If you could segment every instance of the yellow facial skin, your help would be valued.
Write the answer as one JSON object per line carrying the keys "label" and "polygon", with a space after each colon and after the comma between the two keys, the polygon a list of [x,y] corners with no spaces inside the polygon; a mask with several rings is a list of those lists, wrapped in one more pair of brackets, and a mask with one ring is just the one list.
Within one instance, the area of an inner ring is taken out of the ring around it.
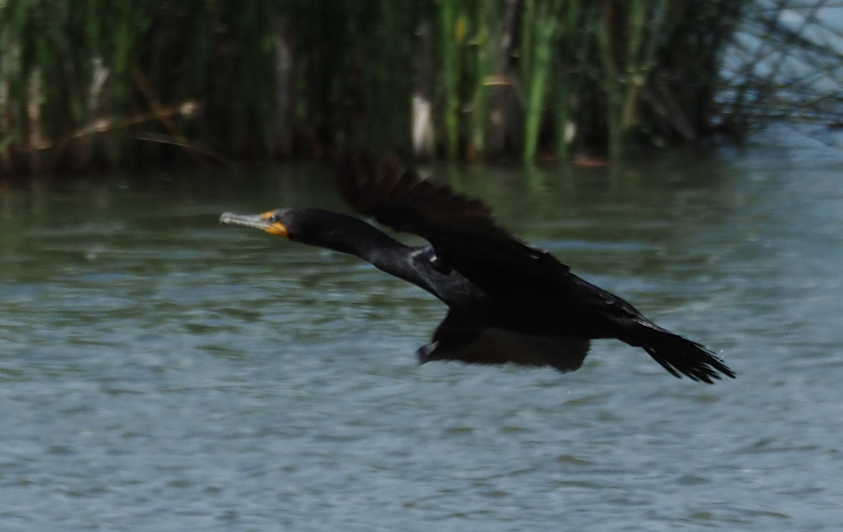
{"label": "yellow facial skin", "polygon": [[277,221],[272,221],[273,217],[275,216],[273,212],[269,211],[260,215],[262,219],[267,223],[262,229],[266,232],[284,238],[288,238],[287,228],[284,225]]}

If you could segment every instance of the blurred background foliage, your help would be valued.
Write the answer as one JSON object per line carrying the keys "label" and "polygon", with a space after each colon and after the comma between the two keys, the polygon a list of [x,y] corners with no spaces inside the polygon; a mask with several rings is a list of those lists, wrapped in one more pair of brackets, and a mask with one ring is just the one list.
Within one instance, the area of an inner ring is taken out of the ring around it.
{"label": "blurred background foliage", "polygon": [[772,118],[834,123],[840,98],[840,36],[828,11],[838,9],[828,1],[754,0],[249,0],[164,0],[137,2],[117,0],[0,0],[0,172],[10,174],[194,161],[201,166],[229,160],[266,160],[296,157],[326,157],[342,142],[363,142],[423,158],[441,156],[452,159],[509,158],[560,160],[589,153],[621,158],[635,147],[695,142],[721,133],[739,138]]}

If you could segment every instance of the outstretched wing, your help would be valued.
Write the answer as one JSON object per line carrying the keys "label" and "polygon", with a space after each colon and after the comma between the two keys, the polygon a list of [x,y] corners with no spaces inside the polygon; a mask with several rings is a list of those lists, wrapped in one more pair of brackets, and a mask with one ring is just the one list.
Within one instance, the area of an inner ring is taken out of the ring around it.
{"label": "outstretched wing", "polygon": [[568,274],[569,269],[547,252],[513,238],[509,233],[494,222],[491,209],[480,201],[458,194],[449,187],[421,179],[413,169],[403,171],[398,157],[390,156],[381,165],[370,151],[360,150],[346,153],[340,160],[337,169],[337,179],[341,192],[353,209],[394,230],[416,234],[428,240],[445,266],[456,270],[483,288],[492,289],[516,274],[521,284],[531,279],[541,282]]}
{"label": "outstretched wing", "polygon": [[531,366],[551,366],[563,372],[575,371],[581,366],[589,348],[589,341],[585,339],[574,339],[525,334],[491,328],[478,328],[469,321],[451,311],[435,331],[432,342],[418,350],[419,361],[423,364],[435,360],[455,360],[475,364],[496,364],[513,363]]}

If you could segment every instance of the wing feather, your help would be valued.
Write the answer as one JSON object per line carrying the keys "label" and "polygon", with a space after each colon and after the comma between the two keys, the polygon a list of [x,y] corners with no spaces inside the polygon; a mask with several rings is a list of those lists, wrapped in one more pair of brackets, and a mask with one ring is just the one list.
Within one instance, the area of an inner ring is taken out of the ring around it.
{"label": "wing feather", "polygon": [[551,366],[562,372],[576,371],[582,364],[589,349],[589,340],[525,334],[491,328],[477,328],[470,320],[466,320],[450,311],[433,335],[433,342],[418,350],[420,364],[435,360],[456,360],[473,364],[496,364],[513,363],[529,366]]}
{"label": "wing feather", "polygon": [[569,269],[547,252],[514,238],[509,232],[495,223],[491,209],[481,201],[457,193],[447,186],[422,179],[413,168],[402,172],[400,160],[395,155],[387,157],[380,166],[375,156],[368,150],[348,151],[340,158],[337,168],[337,178],[340,190],[351,207],[360,214],[373,217],[377,222],[398,231],[416,234],[428,240],[439,258],[474,282],[488,289],[501,279],[516,276],[523,280],[533,279],[543,282],[568,274]]}

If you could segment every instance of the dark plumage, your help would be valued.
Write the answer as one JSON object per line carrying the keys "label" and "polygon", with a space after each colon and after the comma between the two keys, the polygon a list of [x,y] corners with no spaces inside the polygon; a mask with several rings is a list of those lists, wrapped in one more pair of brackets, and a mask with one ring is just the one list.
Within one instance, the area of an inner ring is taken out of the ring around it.
{"label": "dark plumage", "polygon": [[299,242],[355,255],[385,272],[419,286],[443,301],[450,308],[447,316],[434,332],[432,342],[417,351],[421,364],[433,360],[459,360],[471,363],[496,364],[510,362],[535,366],[551,365],[561,371],[575,371],[583,362],[592,338],[614,338],[644,349],[671,374],[709,383],[723,374],[734,378],[734,373],[708,349],[655,325],[626,301],[579,278],[546,251],[517,240],[493,221],[490,209],[481,202],[455,193],[448,187],[420,179],[413,170],[402,171],[398,158],[390,157],[381,165],[369,152],[350,152],[339,159],[336,176],[342,193],[353,209],[396,231],[413,233],[427,239],[431,247],[408,247],[363,221],[347,215],[312,208],[275,210],[256,215],[223,214],[220,222],[250,226]]}

